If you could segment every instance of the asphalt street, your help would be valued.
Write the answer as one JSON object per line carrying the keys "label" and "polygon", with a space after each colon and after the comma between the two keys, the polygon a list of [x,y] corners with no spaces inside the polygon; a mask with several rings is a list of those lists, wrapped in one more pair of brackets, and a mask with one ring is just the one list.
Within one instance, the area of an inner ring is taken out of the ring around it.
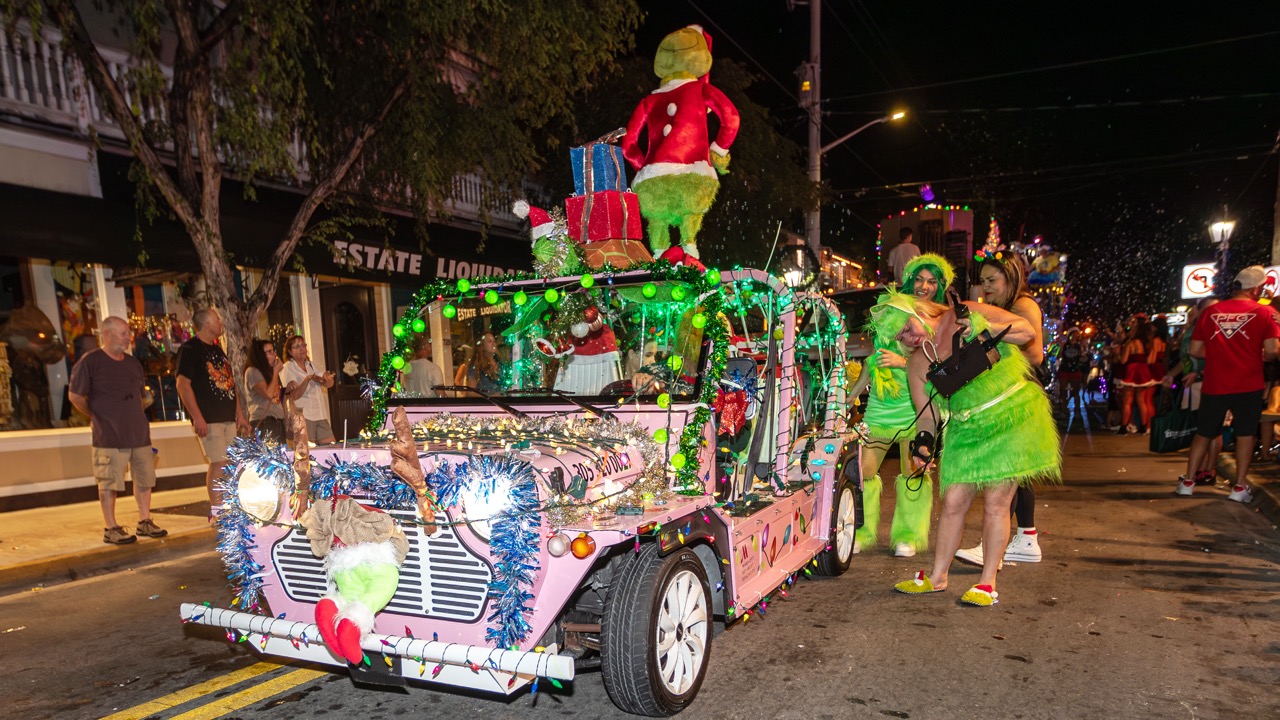
{"label": "asphalt street", "polygon": [[[977,569],[957,565],[949,592],[915,598],[894,594],[890,586],[928,564],[929,558],[893,559],[883,549],[857,556],[848,573],[837,579],[799,582],[787,600],[771,604],[765,617],[732,627],[714,639],[707,679],[687,718],[1280,718],[1280,532],[1255,509],[1227,501],[1225,488],[1203,489],[1189,499],[1171,493],[1184,457],[1147,455],[1144,438],[1072,435],[1066,445],[1065,485],[1039,491],[1037,521],[1046,558],[1039,564],[1006,565],[1000,577],[1001,604],[988,609],[960,606],[956,599],[977,577]],[[508,698],[414,686],[405,694],[356,689],[347,678],[322,667],[280,665],[211,629],[179,624],[179,602],[229,603],[218,557],[210,551],[164,563],[0,598],[0,675],[8,680],[4,716],[30,718],[150,717],[163,718],[388,718],[426,713],[438,717],[501,718],[627,718],[610,703],[598,672],[587,670],[561,692],[543,687]],[[976,542],[979,514],[971,510],[966,540]]]}

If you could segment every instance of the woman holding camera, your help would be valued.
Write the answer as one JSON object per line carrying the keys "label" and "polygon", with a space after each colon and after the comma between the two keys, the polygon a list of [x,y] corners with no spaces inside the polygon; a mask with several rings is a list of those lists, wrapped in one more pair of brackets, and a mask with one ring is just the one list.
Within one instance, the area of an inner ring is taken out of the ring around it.
{"label": "woman holding camera", "polygon": [[[1018,485],[1060,480],[1060,448],[1049,400],[1033,377],[1030,365],[1019,347],[1035,339],[1036,329],[1022,317],[988,304],[965,303],[955,309],[891,291],[883,296],[871,313],[877,332],[894,338],[913,351],[906,367],[913,402],[921,414],[917,422],[918,433],[912,443],[911,459],[919,473],[932,465],[943,405],[950,413],[942,429],[945,451],[939,466],[942,510],[936,533],[934,566],[928,576],[921,570],[914,579],[896,584],[895,590],[913,595],[946,590],[952,557],[960,546],[965,514],[979,491],[984,495],[983,539],[986,547],[1004,547],[1010,535],[1009,506]],[[932,363],[946,361],[952,354],[952,337],[959,331],[967,343],[988,329],[1003,336],[997,344],[999,360],[989,369],[970,380],[948,399],[936,393],[926,377]],[[990,553],[984,560],[981,581],[962,595],[961,602],[987,607],[998,602],[995,584],[1000,558]]]}

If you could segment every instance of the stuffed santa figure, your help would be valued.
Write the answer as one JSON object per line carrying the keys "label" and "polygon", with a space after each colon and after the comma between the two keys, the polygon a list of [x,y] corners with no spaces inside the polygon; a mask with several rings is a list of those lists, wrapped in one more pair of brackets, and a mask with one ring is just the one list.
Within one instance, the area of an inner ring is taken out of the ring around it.
{"label": "stuffed santa figure", "polygon": [[561,359],[561,364],[554,389],[578,395],[599,395],[604,387],[621,379],[620,355],[615,334],[601,317],[598,308],[591,306],[586,308],[582,319],[569,326],[569,339],[571,351]]}

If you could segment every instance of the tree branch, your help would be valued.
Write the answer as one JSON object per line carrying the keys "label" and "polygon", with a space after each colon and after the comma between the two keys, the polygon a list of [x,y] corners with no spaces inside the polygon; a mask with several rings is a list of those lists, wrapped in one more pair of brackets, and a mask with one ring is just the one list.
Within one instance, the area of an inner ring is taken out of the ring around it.
{"label": "tree branch", "polygon": [[299,208],[287,232],[275,251],[265,271],[260,285],[247,302],[250,307],[265,306],[267,301],[274,293],[282,271],[293,254],[307,227],[314,212],[329,199],[340,186],[372,137],[377,133],[395,106],[407,92],[409,81],[407,73],[401,76],[384,101],[379,111],[361,126],[347,147],[338,163],[324,180],[316,183]]}
{"label": "tree branch", "polygon": [[205,55],[218,45],[229,31],[237,25],[243,13],[243,4],[241,0],[228,0],[222,11],[200,34],[199,55]]}
{"label": "tree branch", "polygon": [[190,229],[198,222],[196,209],[169,175],[160,157],[146,140],[141,120],[133,114],[121,88],[112,75],[88,33],[78,9],[68,0],[50,0],[48,6],[63,34],[64,40],[81,63],[92,85],[106,104],[109,113],[123,132],[135,157],[145,168],[150,180],[183,223]]}

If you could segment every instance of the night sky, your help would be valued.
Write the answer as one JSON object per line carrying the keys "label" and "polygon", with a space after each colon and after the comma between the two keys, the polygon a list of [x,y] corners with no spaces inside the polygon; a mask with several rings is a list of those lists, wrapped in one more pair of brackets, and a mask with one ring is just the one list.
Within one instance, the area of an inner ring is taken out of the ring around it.
{"label": "night sky", "polygon": [[[1213,260],[1206,226],[1222,216],[1224,203],[1236,223],[1230,267],[1269,262],[1277,176],[1277,156],[1271,153],[1280,129],[1280,3],[1270,1],[1054,3],[1052,8],[1024,2],[940,3],[824,0],[822,87],[825,143],[893,110],[907,109],[908,122],[874,127],[827,154],[822,172],[834,199],[823,208],[824,243],[855,256],[872,256],[878,219],[919,205],[919,184],[929,181],[940,203],[969,204],[978,211],[974,228],[986,228],[986,217],[994,212],[1006,240],[1038,235],[1069,254],[1077,301],[1074,317],[1108,320],[1123,312],[1164,310],[1177,301],[1178,272],[1185,262]],[[739,60],[761,76],[752,98],[772,109],[782,130],[804,146],[806,120],[796,105],[796,67],[808,57],[808,7],[789,10],[787,0],[640,0],[648,18],[637,39],[637,53],[649,55],[664,34],[685,24],[700,23],[713,35],[715,55]]]}

